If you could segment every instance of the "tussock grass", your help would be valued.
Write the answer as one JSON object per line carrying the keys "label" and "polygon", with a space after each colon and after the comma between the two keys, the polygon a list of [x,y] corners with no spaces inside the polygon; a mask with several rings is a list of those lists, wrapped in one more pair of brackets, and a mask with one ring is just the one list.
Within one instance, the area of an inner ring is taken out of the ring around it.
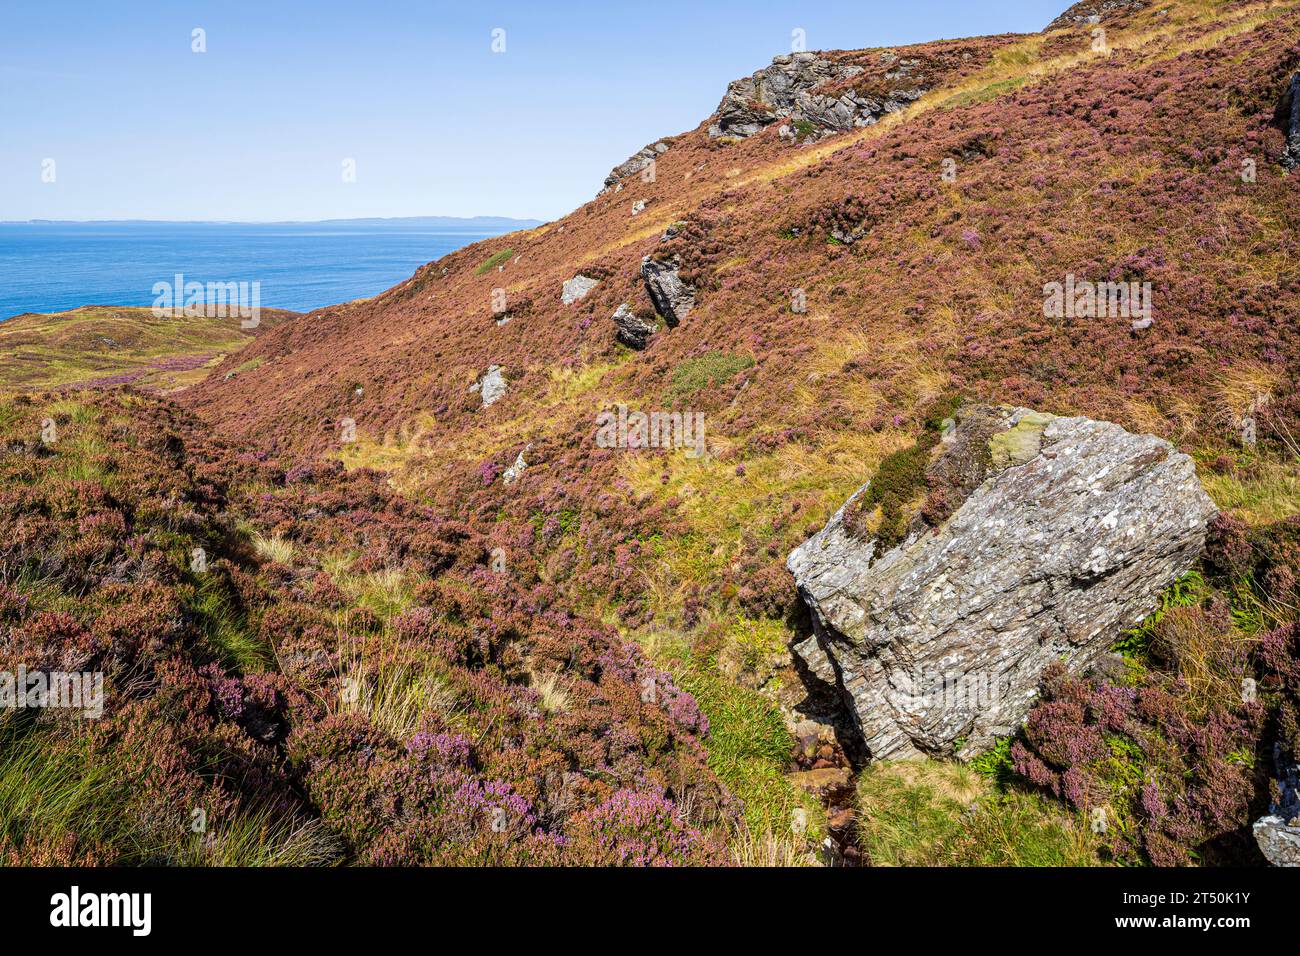
{"label": "tussock grass", "polygon": [[260,560],[289,566],[293,561],[295,550],[293,543],[279,535],[267,536],[260,533],[255,533],[252,538],[252,544],[255,552]]}
{"label": "tussock grass", "polygon": [[365,642],[351,637],[340,628],[340,680],[337,695],[328,703],[331,713],[357,713],[365,715],[374,726],[382,729],[398,740],[406,740],[420,728],[424,715],[432,711],[448,714],[454,711],[457,701],[454,692],[437,673],[405,663],[397,663],[368,655]]}
{"label": "tussock grass", "polygon": [[415,582],[414,575],[401,569],[387,568],[378,571],[355,575],[345,572],[335,572],[334,581],[356,606],[370,611],[382,620],[387,621],[408,608],[413,601],[412,588]]}
{"label": "tussock grass", "polygon": [[785,868],[812,866],[816,864],[816,855],[809,849],[807,839],[791,831],[776,833],[768,831],[757,835],[747,830],[729,842],[733,863],[743,867]]}
{"label": "tussock grass", "polygon": [[224,820],[210,820],[207,833],[194,834],[179,816],[170,827],[144,817],[135,809],[137,769],[126,755],[108,748],[91,746],[88,737],[52,739],[44,730],[20,727],[17,719],[0,718],[0,847],[8,850],[18,862],[48,863],[44,856],[54,847],[99,861],[127,865],[211,866],[309,866],[329,864],[339,859],[343,849],[319,821],[266,805],[243,810]]}
{"label": "tussock grass", "polygon": [[858,840],[873,866],[1088,866],[1099,865],[1086,830],[1076,818],[1064,815],[1037,796],[1018,791],[998,791],[973,770],[960,764],[932,761],[875,762],[858,779]]}
{"label": "tussock grass", "polygon": [[265,671],[270,668],[274,658],[274,650],[263,643],[249,624],[243,609],[239,607],[225,582],[214,573],[200,574],[191,605],[201,618],[201,625],[208,640],[226,663],[245,673]]}
{"label": "tussock grass", "polygon": [[268,805],[239,814],[227,821],[215,821],[205,833],[193,835],[177,854],[169,861],[170,865],[215,867],[326,866],[340,862],[345,851],[338,838],[319,820],[292,815],[282,815]]}
{"label": "tussock grass", "polygon": [[530,685],[540,696],[543,709],[549,713],[562,713],[568,711],[571,703],[569,694],[562,686],[558,675],[554,673],[549,673],[542,675],[530,673]]}

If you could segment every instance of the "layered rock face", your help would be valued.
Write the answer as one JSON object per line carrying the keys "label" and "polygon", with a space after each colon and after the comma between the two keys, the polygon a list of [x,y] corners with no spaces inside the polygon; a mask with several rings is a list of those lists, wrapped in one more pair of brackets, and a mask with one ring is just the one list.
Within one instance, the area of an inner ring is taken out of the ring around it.
{"label": "layered rock face", "polygon": [[1289,169],[1300,167],[1300,72],[1292,77],[1282,105],[1282,114],[1283,128],[1286,135],[1286,144],[1282,158],[1282,164]]}
{"label": "layered rock face", "polygon": [[657,310],[669,327],[676,327],[694,308],[696,289],[680,277],[680,261],[675,258],[660,261],[646,255],[642,262],[641,271],[647,292]]}
{"label": "layered rock face", "polygon": [[[802,52],[775,57],[770,66],[730,83],[708,132],[711,137],[747,138],[781,118],[811,124],[820,132],[839,132],[873,124],[884,114],[905,108],[921,96],[926,90],[901,88],[880,100],[846,90],[830,94],[817,91],[825,86],[854,77],[863,72],[862,66],[834,61],[810,52]],[[908,65],[900,62],[891,79],[905,78]]]}
{"label": "layered rock face", "polygon": [[657,142],[642,148],[622,163],[612,169],[603,182],[603,187],[598,195],[602,195],[610,190],[621,188],[620,184],[623,179],[638,173],[645,169],[669,148],[664,142]]}
{"label": "layered rock face", "polygon": [[1136,624],[1154,608],[1159,593],[1192,565],[1203,548],[1207,523],[1217,512],[1196,477],[1192,461],[1158,437],[1130,434],[1117,425],[1080,418],[1053,417],[1022,409],[981,406],[960,411],[935,448],[927,479],[961,500],[936,527],[915,516],[897,547],[886,548],[848,516],[869,485],[860,488],[821,531],[794,551],[786,563],[812,612],[815,634],[794,648],[813,674],[841,693],[873,758],[911,758],[925,755],[971,757],[1016,727],[1031,707],[1043,669],[1057,660],[1079,674],[1105,652],[1122,628]]}
{"label": "layered rock face", "polygon": [[644,349],[657,328],[654,322],[636,314],[627,303],[622,303],[612,316],[616,329],[616,337],[618,341],[636,350]]}

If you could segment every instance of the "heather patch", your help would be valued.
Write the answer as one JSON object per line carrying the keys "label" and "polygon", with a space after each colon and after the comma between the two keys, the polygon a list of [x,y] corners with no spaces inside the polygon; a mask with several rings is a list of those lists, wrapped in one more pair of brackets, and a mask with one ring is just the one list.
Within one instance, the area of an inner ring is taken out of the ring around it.
{"label": "heather patch", "polygon": [[[572,618],[543,589],[530,592],[487,570],[484,540],[390,493],[377,474],[310,462],[285,472],[253,456],[231,459],[172,408],[127,395],[74,405],[14,399],[6,425],[4,471],[23,490],[0,499],[0,526],[7,542],[0,554],[0,609],[8,637],[0,664],[101,670],[106,677],[104,717],[80,726],[64,715],[35,729],[4,721],[16,733],[0,746],[0,783],[26,815],[0,821],[0,839],[8,856],[95,863],[302,864],[352,859],[390,863],[593,862],[607,857],[675,864],[713,862],[736,811],[706,766],[702,745],[710,730],[693,697],[607,629]],[[52,415],[64,426],[52,445],[20,440]],[[67,475],[88,454],[113,484]],[[51,756],[36,782],[49,796],[23,783],[32,752]],[[86,770],[76,748],[92,743],[105,753]],[[153,690],[124,696],[122,687],[142,677]]]}

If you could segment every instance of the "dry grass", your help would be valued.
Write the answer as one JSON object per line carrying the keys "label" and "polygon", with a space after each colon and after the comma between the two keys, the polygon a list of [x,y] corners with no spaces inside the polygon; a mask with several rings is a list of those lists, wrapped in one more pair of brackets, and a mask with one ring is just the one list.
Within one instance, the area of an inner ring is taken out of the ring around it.
{"label": "dry grass", "polygon": [[1249,472],[1220,474],[1204,469],[1200,473],[1202,485],[1220,510],[1232,512],[1235,517],[1254,526],[1269,524],[1300,514],[1300,470],[1295,462],[1281,462],[1258,457]]}
{"label": "dry grass", "polygon": [[543,708],[547,713],[563,713],[569,710],[571,701],[569,693],[561,685],[559,675],[552,673],[540,675],[530,672],[530,685],[539,694]]}
{"label": "dry grass", "polygon": [[255,552],[261,560],[288,566],[292,562],[295,552],[293,543],[279,535],[268,537],[256,532],[252,538],[252,544]]}
{"label": "dry grass", "polygon": [[818,862],[816,855],[809,850],[806,839],[792,832],[780,834],[769,832],[754,834],[747,829],[729,843],[733,861],[736,865],[746,867],[783,868],[816,866]]}
{"label": "dry grass", "polygon": [[342,673],[337,694],[328,704],[331,713],[363,713],[370,722],[400,740],[406,740],[420,728],[423,716],[431,710],[449,714],[456,707],[456,697],[439,676],[405,664],[393,664],[369,657],[365,642],[352,638],[340,629],[340,668]]}

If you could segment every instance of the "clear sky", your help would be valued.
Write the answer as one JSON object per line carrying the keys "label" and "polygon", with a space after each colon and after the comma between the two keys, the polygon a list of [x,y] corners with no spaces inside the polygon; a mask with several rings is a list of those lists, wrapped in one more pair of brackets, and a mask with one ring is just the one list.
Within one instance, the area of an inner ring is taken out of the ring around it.
{"label": "clear sky", "polygon": [[[637,2],[374,0],[152,0],[4,0],[0,15],[0,220],[129,218],[264,220],[426,215],[500,215],[553,219],[593,197],[610,168],[653,139],[691,129],[715,109],[728,81],[754,71],[789,49],[792,30],[806,30],[808,49],[852,49],[976,35],[1040,30],[1071,0],[742,0],[644,0]],[[206,53],[193,52],[195,28],[205,32]],[[505,52],[492,52],[495,29],[504,30]],[[355,182],[344,182],[344,160],[355,162]]]}

